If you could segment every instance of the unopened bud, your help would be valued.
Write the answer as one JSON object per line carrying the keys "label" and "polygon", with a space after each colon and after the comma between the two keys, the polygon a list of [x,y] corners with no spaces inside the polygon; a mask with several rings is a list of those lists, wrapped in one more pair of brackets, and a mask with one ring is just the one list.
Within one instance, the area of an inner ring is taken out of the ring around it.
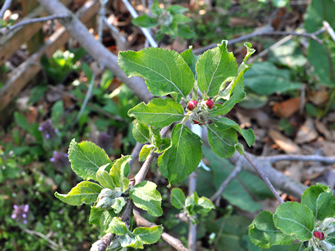
{"label": "unopened bud", "polygon": [[115,203],[115,199],[112,199],[108,197],[103,197],[103,198],[99,200],[96,206],[96,208],[103,209],[107,209],[111,208],[111,206]]}

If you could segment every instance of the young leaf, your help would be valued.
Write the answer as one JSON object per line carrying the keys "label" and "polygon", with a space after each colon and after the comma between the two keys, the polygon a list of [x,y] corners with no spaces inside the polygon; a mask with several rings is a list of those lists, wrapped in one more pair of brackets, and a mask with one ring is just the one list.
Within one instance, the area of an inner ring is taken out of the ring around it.
{"label": "young leaf", "polygon": [[255,218],[249,227],[249,236],[251,241],[257,246],[267,249],[274,245],[286,245],[290,244],[295,240],[295,236],[290,236],[283,233],[275,227],[272,214],[268,211],[263,211]]}
{"label": "young leaf", "polygon": [[155,152],[160,153],[164,152],[165,150],[171,146],[171,140],[168,138],[163,138],[161,143],[158,148]]}
{"label": "young leaf", "polygon": [[127,227],[124,222],[122,222],[120,218],[116,217],[114,217],[110,223],[108,228],[106,232],[111,233],[118,235],[126,235],[128,231]]}
{"label": "young leaf", "polygon": [[319,183],[306,189],[301,198],[301,203],[307,206],[313,213],[316,219],[321,221],[327,218],[333,217],[335,214],[335,199],[332,191],[329,186],[327,186]]}
{"label": "young leaf", "polygon": [[227,41],[222,41],[221,45],[213,49],[207,51],[199,58],[196,66],[196,70],[198,75],[198,85],[200,90],[204,93],[211,97],[217,95],[220,90],[220,86],[228,81],[233,77],[236,77],[238,68],[236,61],[232,53],[228,53],[227,48]]}
{"label": "young leaf", "polygon": [[134,76],[139,76],[144,78],[150,92],[154,95],[159,96],[163,96],[174,93],[177,93],[177,102],[181,101],[181,97],[186,97],[191,91],[194,85],[194,78],[190,69],[184,60],[177,52],[170,50],[166,50],[159,48],[147,48],[149,49],[144,49],[139,52],[129,51],[120,52],[118,56],[118,63],[121,68],[129,77]]}
{"label": "young leaf", "polygon": [[171,201],[172,205],[178,209],[182,209],[184,207],[186,198],[182,190],[178,188],[174,188],[171,192]]}
{"label": "young leaf", "polygon": [[235,152],[235,144],[238,143],[237,136],[237,134],[235,130],[226,125],[221,123],[217,123],[217,121],[214,122],[216,123],[206,125],[206,126],[208,130],[208,140],[209,144],[214,152],[219,156],[223,158],[228,158],[232,156]]}
{"label": "young leaf", "polygon": [[15,123],[24,130],[28,132],[30,132],[31,126],[29,122],[28,121],[25,116],[20,113],[16,112],[14,112],[14,115]]}
{"label": "young leaf", "polygon": [[151,244],[155,243],[160,239],[162,232],[162,226],[154,226],[149,228],[145,227],[140,227],[136,228],[133,232],[136,236],[140,238],[141,242],[144,244]]}
{"label": "young leaf", "polygon": [[126,234],[126,235],[120,237],[119,241],[122,247],[131,247],[137,249],[143,249],[143,245],[139,237],[138,236],[132,237],[130,235]]}
{"label": "young leaf", "polygon": [[149,128],[150,138],[151,139],[150,142],[156,147],[157,147],[161,144],[162,140],[160,133],[160,129],[155,127],[150,126]]}
{"label": "young leaf", "polygon": [[107,164],[100,167],[97,172],[96,177],[98,181],[103,187],[108,188],[114,190],[115,188],[115,186],[113,180],[111,176],[108,172],[105,171],[105,168],[111,164]]}
{"label": "young leaf", "polygon": [[113,162],[113,165],[110,171],[110,174],[114,183],[114,184],[116,187],[120,187],[122,192],[123,192],[127,189],[129,185],[129,181],[127,178],[129,174],[130,170],[130,167],[128,163],[132,158],[131,156],[122,156],[122,157]]}
{"label": "young leaf", "polygon": [[196,66],[197,60],[198,62],[198,58],[192,51],[192,47],[191,47],[187,50],[186,50],[180,54],[183,58],[187,64],[190,68],[195,78],[196,79],[197,79]]}
{"label": "young leaf", "polygon": [[146,159],[149,155],[151,151],[154,147],[155,146],[149,145],[144,145],[141,150],[139,156],[139,161],[141,162],[146,160]]}
{"label": "young leaf", "polygon": [[137,141],[142,144],[144,144],[151,141],[150,140],[149,130],[148,126],[139,122],[137,122],[133,127],[132,132],[135,139]]}
{"label": "young leaf", "polygon": [[194,171],[197,167],[202,157],[202,141],[200,137],[192,132],[190,129],[181,124],[177,124],[173,129],[171,135],[172,144],[158,159],[158,164],[161,174],[165,177],[169,179],[170,184],[179,182],[183,180]]}
{"label": "young leaf", "polygon": [[313,212],[306,206],[297,202],[285,202],[279,206],[273,216],[275,226],[279,229],[284,233],[288,235],[296,235],[296,238],[302,241],[306,241],[312,238],[312,232],[314,229],[314,224],[315,224]]}
{"label": "young leaf", "polygon": [[78,143],[73,139],[70,144],[68,152],[69,154],[69,159],[71,163],[71,167],[75,173],[79,176],[84,179],[91,179],[96,180],[96,174],[99,168],[104,165],[112,163],[105,151],[93,143],[91,142],[85,141]]}
{"label": "young leaf", "polygon": [[173,15],[180,14],[185,13],[183,12],[190,10],[186,8],[185,8],[180,5],[172,4],[174,5],[170,5],[167,9],[167,11],[168,11]]}
{"label": "young leaf", "polygon": [[150,28],[154,27],[158,25],[157,19],[153,17],[151,17],[145,14],[144,14],[140,16],[131,20],[132,24],[134,24],[134,25],[146,28]]}
{"label": "young leaf", "polygon": [[158,98],[156,99],[152,99],[146,106],[143,102],[128,111],[128,115],[131,117],[135,117],[142,123],[160,128],[162,128],[174,122],[181,121],[184,116],[184,111],[182,105],[175,102],[173,99],[169,98],[163,99]]}
{"label": "young leaf", "polygon": [[116,217],[116,213],[112,210],[102,210],[102,212],[99,222],[100,220],[100,235],[102,235],[102,236],[106,234],[110,224],[113,218]]}
{"label": "young leaf", "polygon": [[98,196],[102,189],[102,187],[98,184],[86,181],[83,181],[74,186],[68,194],[60,194],[57,192],[55,192],[55,196],[62,201],[68,204],[73,205],[89,204],[94,202],[97,200]]}
{"label": "young leaf", "polygon": [[154,1],[151,8],[152,13],[158,17],[163,13],[164,9],[160,8],[159,3],[159,1],[158,0],[154,0]]}
{"label": "young leaf", "polygon": [[112,207],[114,210],[114,212],[118,214],[119,213],[120,213],[124,206],[125,206],[126,202],[124,198],[122,197],[117,198],[115,199],[115,203],[112,206]]}
{"label": "young leaf", "polygon": [[201,197],[198,199],[198,203],[195,205],[194,210],[195,213],[204,214],[208,213],[210,210],[215,209],[215,208],[214,204],[207,198],[205,197]]}
{"label": "young leaf", "polygon": [[161,203],[162,199],[160,194],[156,189],[157,185],[155,183],[148,181],[144,181],[134,186],[130,191],[129,196],[133,201],[136,206],[144,210],[148,211],[149,214],[153,216],[158,217],[162,215],[163,213],[161,206]]}
{"label": "young leaf", "polygon": [[99,209],[95,207],[91,207],[89,218],[89,223],[92,224],[96,224],[94,225],[100,226],[100,220],[101,216],[104,211],[104,210]]}
{"label": "young leaf", "polygon": [[250,148],[255,141],[255,136],[252,130],[253,129],[244,130],[246,129],[241,129],[239,125],[235,122],[225,117],[220,117],[222,118],[214,118],[215,124],[222,124],[222,126],[227,125],[225,126],[230,127],[234,129],[241,134]]}

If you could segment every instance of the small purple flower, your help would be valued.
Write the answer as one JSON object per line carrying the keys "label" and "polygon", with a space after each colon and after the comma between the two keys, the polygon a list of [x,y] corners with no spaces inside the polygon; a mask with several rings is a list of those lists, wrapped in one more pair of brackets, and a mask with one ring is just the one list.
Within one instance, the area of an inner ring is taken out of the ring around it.
{"label": "small purple flower", "polygon": [[40,130],[44,138],[48,139],[53,138],[57,136],[58,130],[54,128],[50,119],[41,124],[38,129]]}
{"label": "small purple flower", "polygon": [[14,210],[13,215],[12,213],[11,218],[17,221],[17,222],[26,224],[27,222],[27,218],[29,209],[29,205],[27,204],[25,205],[18,205],[20,206],[15,205],[13,206]]}
{"label": "small purple flower", "polygon": [[68,154],[65,154],[61,152],[54,151],[53,153],[53,157],[50,158],[50,162],[52,162],[59,171],[60,169],[60,171],[66,167],[70,165],[70,163],[68,159]]}

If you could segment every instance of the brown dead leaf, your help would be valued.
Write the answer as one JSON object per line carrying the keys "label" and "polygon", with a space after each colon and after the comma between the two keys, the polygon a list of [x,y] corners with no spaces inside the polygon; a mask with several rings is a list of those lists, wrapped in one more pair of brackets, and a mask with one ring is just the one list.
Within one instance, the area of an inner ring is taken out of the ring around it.
{"label": "brown dead leaf", "polygon": [[179,37],[175,38],[172,44],[172,49],[180,53],[185,50],[187,49],[187,44],[188,44],[187,40],[183,39],[182,39]]}
{"label": "brown dead leaf", "polygon": [[332,141],[331,140],[333,139],[332,134],[322,122],[315,120],[314,122],[317,130],[322,134],[325,136],[326,140]]}
{"label": "brown dead leaf", "polygon": [[273,109],[273,111],[278,117],[283,118],[287,118],[294,114],[295,112],[299,111],[301,100],[300,96],[296,98],[292,98],[288,100],[278,103],[275,104],[272,109]]}
{"label": "brown dead leaf", "polygon": [[29,108],[29,112],[25,114],[25,116],[29,123],[31,124],[35,122],[36,122],[37,117],[38,113],[38,109],[36,107],[30,106]]}
{"label": "brown dead leaf", "polygon": [[300,144],[313,141],[314,140],[318,137],[318,134],[316,130],[315,129],[312,119],[308,117],[304,124],[301,126],[297,133],[295,140],[296,143]]}
{"label": "brown dead leaf", "polygon": [[112,146],[113,150],[115,150],[120,149],[122,144],[122,137],[123,137],[122,133],[118,133],[115,137],[113,144],[113,148]]}
{"label": "brown dead leaf", "polygon": [[335,156],[335,143],[327,141],[321,141],[318,143],[320,143],[322,150],[323,154],[326,156],[332,157]]}
{"label": "brown dead leaf", "polygon": [[236,113],[236,115],[239,121],[241,128],[250,127],[251,125],[251,121],[250,114],[246,112],[241,110],[237,110]]}
{"label": "brown dead leaf", "polygon": [[301,181],[302,175],[303,166],[303,162],[299,161],[300,162],[292,162],[290,166],[285,170],[284,174],[290,177],[299,182]]}
{"label": "brown dead leaf", "polygon": [[310,101],[317,106],[324,104],[328,101],[329,98],[328,93],[327,91],[310,91],[312,92],[308,92],[308,100]]}
{"label": "brown dead leaf", "polygon": [[290,139],[286,137],[276,130],[272,129],[269,130],[269,135],[271,138],[276,144],[280,149],[289,154],[297,154],[301,152],[301,150],[298,145],[297,145]]}

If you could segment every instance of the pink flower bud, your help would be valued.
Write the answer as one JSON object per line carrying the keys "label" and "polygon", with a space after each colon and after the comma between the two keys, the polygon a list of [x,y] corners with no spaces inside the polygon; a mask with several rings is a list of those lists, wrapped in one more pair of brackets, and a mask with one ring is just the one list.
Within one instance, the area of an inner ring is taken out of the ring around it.
{"label": "pink flower bud", "polygon": [[314,231],[314,236],[320,240],[322,240],[324,238],[324,234],[322,232],[318,231],[316,231],[315,233]]}
{"label": "pink flower bud", "polygon": [[190,100],[192,101],[188,102],[187,108],[192,111],[195,107],[196,109],[197,104],[198,106],[198,101],[194,100]]}
{"label": "pink flower bud", "polygon": [[214,103],[211,99],[207,99],[209,100],[206,100],[206,104],[209,109],[212,109],[213,105],[214,107]]}

